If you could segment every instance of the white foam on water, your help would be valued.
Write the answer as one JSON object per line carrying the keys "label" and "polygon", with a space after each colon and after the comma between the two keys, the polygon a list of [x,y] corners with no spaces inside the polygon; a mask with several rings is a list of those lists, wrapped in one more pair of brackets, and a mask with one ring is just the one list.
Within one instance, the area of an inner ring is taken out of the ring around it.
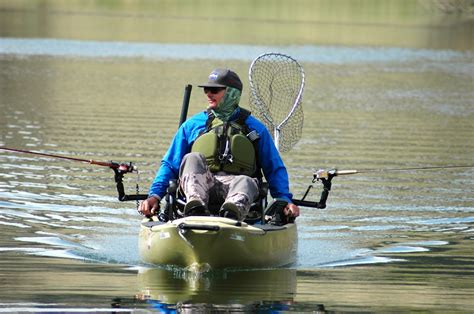
{"label": "white foam on water", "polygon": [[408,226],[398,225],[372,225],[368,226],[361,226],[352,228],[352,230],[359,231],[383,231],[396,230],[400,230],[409,229],[409,227]]}
{"label": "white foam on water", "polygon": [[130,265],[138,265],[142,263],[139,254],[137,235],[136,233],[128,230],[122,230],[123,234],[97,234],[96,236],[88,238],[85,244],[89,247],[94,247],[94,251],[88,250],[81,251],[81,254],[92,260],[110,263],[116,263]]}
{"label": "white foam on water", "polygon": [[0,211],[0,214],[5,214],[3,215],[11,216],[23,219],[34,219],[32,220],[46,221],[50,219],[48,218],[31,214],[26,212],[15,210],[6,209],[5,207],[14,208],[16,208],[15,207],[14,203],[6,202],[0,202],[0,206],[3,207]]}
{"label": "white foam on water", "polygon": [[89,248],[85,246],[80,244],[79,244],[67,241],[64,240],[58,237],[49,236],[47,237],[18,237],[14,238],[15,240],[25,242],[44,244],[52,246],[70,248]]}
{"label": "white foam on water", "polygon": [[0,219],[0,225],[13,226],[13,227],[24,228],[31,228],[31,226],[19,223],[17,223],[2,221]]}
{"label": "white foam on water", "polygon": [[28,253],[44,251],[44,249],[40,248],[19,247],[0,247],[0,252],[26,252]]}
{"label": "white foam on water", "polygon": [[386,257],[372,256],[366,256],[368,257],[363,257],[346,260],[338,261],[333,262],[320,265],[317,266],[322,267],[339,267],[352,266],[370,264],[377,264],[384,263],[397,262],[406,261],[402,259],[395,259]]}
{"label": "white foam on water", "polygon": [[410,245],[427,246],[441,246],[448,245],[449,243],[448,241],[432,240],[426,240],[428,241],[423,241],[409,242],[405,244]]}
{"label": "white foam on water", "polygon": [[92,260],[88,258],[83,256],[78,255],[74,253],[69,250],[42,250],[40,251],[32,252],[27,254],[48,257],[63,258],[67,259],[84,260]]}
{"label": "white foam on water", "polygon": [[390,253],[407,253],[424,252],[431,251],[428,249],[423,247],[413,246],[394,246],[392,247],[384,248],[376,250],[374,253],[385,253],[383,254]]}
{"label": "white foam on water", "polygon": [[434,225],[442,225],[444,226],[452,224],[465,224],[474,223],[474,216],[470,217],[455,217],[437,218],[420,220],[416,220],[412,222],[413,224]]}

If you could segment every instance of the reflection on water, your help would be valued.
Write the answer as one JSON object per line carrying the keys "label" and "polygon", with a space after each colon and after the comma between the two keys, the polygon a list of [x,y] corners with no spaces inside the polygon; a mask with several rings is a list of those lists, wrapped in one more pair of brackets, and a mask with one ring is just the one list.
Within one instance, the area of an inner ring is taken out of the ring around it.
{"label": "reflection on water", "polygon": [[142,288],[142,293],[139,298],[146,300],[155,307],[179,307],[190,311],[202,308],[213,311],[225,310],[244,311],[269,310],[283,310],[294,302],[296,291],[296,270],[282,269],[230,272],[216,272],[204,274],[195,274],[177,270],[173,271],[162,269],[147,269],[140,271],[138,277],[139,283]]}
{"label": "reflection on water", "polygon": [[[289,40],[285,32],[263,42],[265,27],[254,30],[255,38],[244,37],[240,42],[214,41],[212,46],[188,38],[181,41],[151,40],[146,43],[126,43],[136,35],[104,36],[108,28],[98,28],[98,39],[85,29],[54,27],[69,22],[108,21],[123,13],[121,7],[100,7],[94,16],[86,12],[94,11],[73,1],[67,12],[59,2],[44,1],[43,9],[34,2],[3,2],[0,6],[0,35],[11,36],[17,21],[28,16],[45,27],[39,29],[22,24],[18,29],[20,39],[0,38],[0,145],[99,161],[135,162],[140,174],[126,176],[127,193],[134,193],[136,182],[144,194],[176,129],[184,85],[201,83],[213,67],[228,66],[239,72],[248,87],[247,73],[250,60],[268,48],[290,53],[303,63],[307,77],[303,101],[305,120],[302,138],[291,153],[284,154],[295,196],[302,196],[318,168],[370,170],[472,164],[474,119],[473,56],[471,52],[445,41],[434,45],[444,50],[414,49],[419,45],[429,49],[432,45],[399,41],[393,48],[359,47],[315,45],[314,40]],[[325,309],[329,311],[465,311],[472,308],[472,248],[474,213],[474,169],[470,168],[369,172],[334,178],[327,210],[303,209],[298,221],[299,243],[297,262],[288,269],[209,273],[201,277],[170,269],[144,269],[137,250],[138,217],[134,203],[118,203],[112,171],[106,168],[50,158],[0,152],[0,278],[0,311],[47,309],[108,309],[119,306],[125,311],[163,306],[173,309],[224,309],[267,310],[311,311]],[[191,95],[190,115],[202,110],[206,101],[196,88]],[[123,4],[132,11],[122,21],[136,20],[143,8]],[[445,33],[445,29],[423,28],[411,35],[419,39],[421,33]],[[307,26],[305,21],[288,25],[289,30]],[[165,8],[163,21],[169,20],[173,9]],[[201,36],[225,36],[214,31]],[[318,190],[308,198],[318,198]],[[397,34],[406,35],[404,28]]]}

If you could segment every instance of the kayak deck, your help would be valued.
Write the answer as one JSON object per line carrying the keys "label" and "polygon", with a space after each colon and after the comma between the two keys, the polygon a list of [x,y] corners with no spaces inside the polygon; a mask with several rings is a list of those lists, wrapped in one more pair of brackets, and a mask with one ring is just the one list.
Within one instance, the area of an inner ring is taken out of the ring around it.
{"label": "kayak deck", "polygon": [[148,263],[158,265],[173,265],[181,267],[203,269],[279,267],[295,262],[297,246],[297,229],[294,223],[278,226],[269,224],[261,225],[250,225],[244,222],[238,222],[229,218],[202,216],[191,216],[164,223],[147,219],[142,222],[139,237],[139,249],[142,259]]}

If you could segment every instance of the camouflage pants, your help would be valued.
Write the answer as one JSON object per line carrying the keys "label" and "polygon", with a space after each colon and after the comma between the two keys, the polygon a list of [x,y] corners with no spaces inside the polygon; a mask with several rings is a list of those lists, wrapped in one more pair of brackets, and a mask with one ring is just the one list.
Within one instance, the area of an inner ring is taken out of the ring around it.
{"label": "camouflage pants", "polygon": [[[207,163],[204,156],[199,153],[190,153],[185,155],[181,163],[179,176],[180,180],[180,189],[185,195],[187,200],[196,198],[201,200],[207,205],[210,210],[225,202],[231,202],[238,206],[242,218],[248,214],[251,205],[258,195],[258,179],[243,175],[231,175],[223,172],[211,173],[207,166]],[[218,212],[212,212],[214,215]]]}

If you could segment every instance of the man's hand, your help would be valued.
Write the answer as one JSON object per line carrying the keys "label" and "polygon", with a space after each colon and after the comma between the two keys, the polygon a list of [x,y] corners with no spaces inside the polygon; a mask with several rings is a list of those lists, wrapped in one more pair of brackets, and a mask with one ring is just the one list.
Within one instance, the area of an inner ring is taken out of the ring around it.
{"label": "man's hand", "polygon": [[152,196],[141,202],[140,206],[138,210],[139,213],[147,217],[153,216],[154,215],[159,212],[160,204],[160,198],[156,196]]}
{"label": "man's hand", "polygon": [[291,203],[288,203],[288,204],[284,210],[284,214],[289,217],[293,217],[295,218],[299,216],[300,212],[299,208],[298,206]]}

